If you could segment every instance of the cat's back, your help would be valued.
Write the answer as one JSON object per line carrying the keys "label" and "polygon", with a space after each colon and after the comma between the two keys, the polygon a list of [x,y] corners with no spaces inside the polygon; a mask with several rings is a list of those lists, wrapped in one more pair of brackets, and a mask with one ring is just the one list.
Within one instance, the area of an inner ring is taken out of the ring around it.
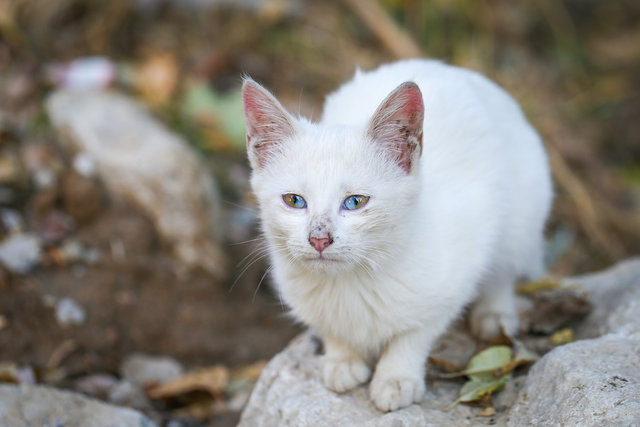
{"label": "cat's back", "polygon": [[[519,109],[509,95],[498,86],[480,74],[470,70],[448,65],[437,60],[413,59],[384,65],[372,71],[357,71],[352,79],[326,97],[321,123],[331,125],[364,125],[384,98],[400,84],[407,81],[414,81],[421,89],[425,106],[425,121],[439,116],[446,112],[455,111],[459,117],[464,115],[475,116],[486,114],[519,114]],[[481,103],[485,108],[480,108]]]}

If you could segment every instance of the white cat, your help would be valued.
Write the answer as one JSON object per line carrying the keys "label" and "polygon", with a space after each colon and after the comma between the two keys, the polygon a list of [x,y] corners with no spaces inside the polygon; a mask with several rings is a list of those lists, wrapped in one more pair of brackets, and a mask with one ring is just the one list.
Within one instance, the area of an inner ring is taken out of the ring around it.
{"label": "white cat", "polygon": [[248,154],[253,170],[251,184],[259,202],[263,230],[271,255],[273,278],[281,296],[295,316],[322,335],[326,351],[323,361],[323,379],[328,388],[341,393],[368,381],[375,366],[369,390],[374,404],[384,412],[419,402],[425,393],[425,361],[434,342],[475,297],[470,317],[471,330],[481,338],[516,332],[518,323],[512,284],[520,277],[535,279],[543,274],[543,230],[552,199],[552,186],[547,158],[540,139],[515,102],[505,91],[479,74],[434,61],[412,60],[385,65],[372,72],[357,72],[354,78],[328,97],[320,124],[290,115],[269,92],[248,78],[243,87]]}

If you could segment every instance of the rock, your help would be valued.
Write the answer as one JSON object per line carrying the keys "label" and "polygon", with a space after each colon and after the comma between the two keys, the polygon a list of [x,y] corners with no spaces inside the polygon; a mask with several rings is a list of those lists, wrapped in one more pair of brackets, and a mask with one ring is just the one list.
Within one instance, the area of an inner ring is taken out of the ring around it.
{"label": "rock", "polygon": [[[589,299],[594,309],[576,330],[580,336],[598,338],[586,339],[555,348],[540,359],[530,370],[528,375],[518,371],[503,391],[494,395],[493,400],[497,414],[487,418],[478,416],[479,409],[459,404],[449,411],[443,411],[457,396],[462,382],[439,379],[431,366],[428,371],[426,397],[422,403],[388,413],[381,413],[369,402],[367,384],[345,394],[332,393],[323,385],[320,372],[320,341],[308,332],[293,340],[287,348],[271,360],[264,370],[241,417],[240,426],[321,425],[361,426],[468,425],[637,425],[640,416],[640,315],[640,259],[626,261],[602,272],[564,280],[566,286],[580,286],[578,293]],[[474,340],[457,323],[439,341],[431,355],[462,367],[476,349]]]}
{"label": "rock", "polygon": [[107,398],[109,402],[119,405],[131,407],[142,410],[151,409],[151,404],[144,391],[140,388],[128,381],[121,381],[112,389],[111,389]]}
{"label": "rock", "polygon": [[39,386],[28,386],[0,385],[0,426],[54,426],[77,427],[85,426],[108,427],[154,427],[155,423],[137,411],[105,404],[78,394]]}
{"label": "rock", "polygon": [[74,381],[74,389],[87,395],[101,399],[107,399],[110,394],[119,384],[119,380],[111,374],[102,374],[92,374],[79,378]]}
{"label": "rock", "polygon": [[509,422],[510,426],[535,425],[587,425],[596,426],[609,425],[626,426],[637,425],[640,420],[640,333],[632,337],[623,335],[609,334],[596,339],[584,340],[558,347],[543,357],[531,370],[517,402],[513,408]]}
{"label": "rock", "polygon": [[640,256],[623,261],[604,271],[566,279],[565,284],[569,287],[575,287],[582,290],[593,304],[593,308],[590,314],[577,329],[578,338],[592,338],[608,333],[628,329],[628,333],[640,331],[640,285]]}
{"label": "rock", "polygon": [[184,374],[184,370],[181,364],[169,357],[155,356],[151,356],[140,354],[134,354],[127,357],[122,364],[120,371],[121,376],[126,380],[141,388],[145,388],[166,383],[176,379]]}
{"label": "rock", "polygon": [[64,144],[72,152],[82,152],[93,160],[100,178],[113,198],[127,201],[135,205],[153,221],[160,235],[173,246],[178,259],[192,267],[201,267],[221,278],[225,271],[225,257],[218,245],[223,233],[220,218],[220,203],[215,182],[202,161],[184,141],[157,122],[138,104],[130,99],[114,92],[98,91],[73,91],[59,90],[48,99],[47,106],[50,117]]}
{"label": "rock", "polygon": [[41,243],[39,238],[29,233],[23,234],[15,234],[10,236],[0,244],[0,262],[6,266],[10,270],[14,272],[24,274],[40,263],[42,255],[41,252]]}

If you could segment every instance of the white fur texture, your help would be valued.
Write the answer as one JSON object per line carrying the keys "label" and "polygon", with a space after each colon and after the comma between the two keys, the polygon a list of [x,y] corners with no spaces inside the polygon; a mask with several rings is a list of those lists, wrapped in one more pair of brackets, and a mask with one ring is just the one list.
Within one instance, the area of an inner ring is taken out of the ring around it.
{"label": "white fur texture", "polygon": [[[252,185],[260,206],[263,229],[270,251],[274,284],[296,318],[311,326],[324,337],[326,351],[323,375],[326,386],[340,393],[367,381],[372,374],[370,397],[381,411],[393,410],[421,400],[424,394],[425,360],[435,340],[475,297],[479,298],[471,313],[471,329],[482,338],[498,335],[502,326],[508,334],[515,332],[518,323],[513,294],[513,282],[520,277],[536,278],[542,274],[543,230],[552,199],[552,186],[547,158],[541,141],[508,93],[479,74],[433,61],[411,60],[383,66],[374,71],[360,73],[328,97],[320,125],[292,117],[293,129],[285,130],[277,151],[263,167],[253,168]],[[416,82],[422,93],[425,108],[422,156],[409,174],[384,156],[367,135],[367,124],[384,98],[405,81]],[[307,241],[311,229],[320,222],[329,230],[335,241],[320,254]],[[368,204],[356,211],[341,210],[343,199],[353,194],[370,196]],[[307,209],[293,209],[282,202],[284,193],[300,194],[307,201]]]}

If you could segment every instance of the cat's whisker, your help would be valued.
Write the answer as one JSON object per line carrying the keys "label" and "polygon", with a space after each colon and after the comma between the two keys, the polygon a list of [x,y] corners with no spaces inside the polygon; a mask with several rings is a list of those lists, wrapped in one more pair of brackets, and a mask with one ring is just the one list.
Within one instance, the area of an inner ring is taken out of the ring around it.
{"label": "cat's whisker", "polygon": [[229,290],[230,293],[233,290],[235,286],[238,282],[241,277],[247,272],[250,267],[260,260],[265,258],[268,254],[268,249],[265,248],[264,250],[260,252],[257,256],[253,258],[253,260],[246,265],[241,271],[237,277],[234,281]]}
{"label": "cat's whisker", "polygon": [[273,266],[269,266],[266,270],[265,272],[262,276],[253,294],[252,300],[252,304],[255,303],[255,299],[258,292],[260,288],[261,284],[270,271],[273,269]]}
{"label": "cat's whisker", "polygon": [[258,241],[264,241],[265,238],[263,236],[259,236],[261,237],[258,237],[240,242],[238,242],[230,243],[229,246],[234,246],[241,245]]}
{"label": "cat's whisker", "polygon": [[256,209],[251,208],[247,206],[242,205],[232,202],[228,200],[223,200],[223,203],[225,203],[238,208],[257,214],[260,212]]}
{"label": "cat's whisker", "polygon": [[265,243],[264,245],[259,245],[257,246],[253,249],[242,259],[236,264],[236,267],[239,267],[249,260],[253,258],[257,253],[260,253],[265,251],[269,249],[268,248]]}

